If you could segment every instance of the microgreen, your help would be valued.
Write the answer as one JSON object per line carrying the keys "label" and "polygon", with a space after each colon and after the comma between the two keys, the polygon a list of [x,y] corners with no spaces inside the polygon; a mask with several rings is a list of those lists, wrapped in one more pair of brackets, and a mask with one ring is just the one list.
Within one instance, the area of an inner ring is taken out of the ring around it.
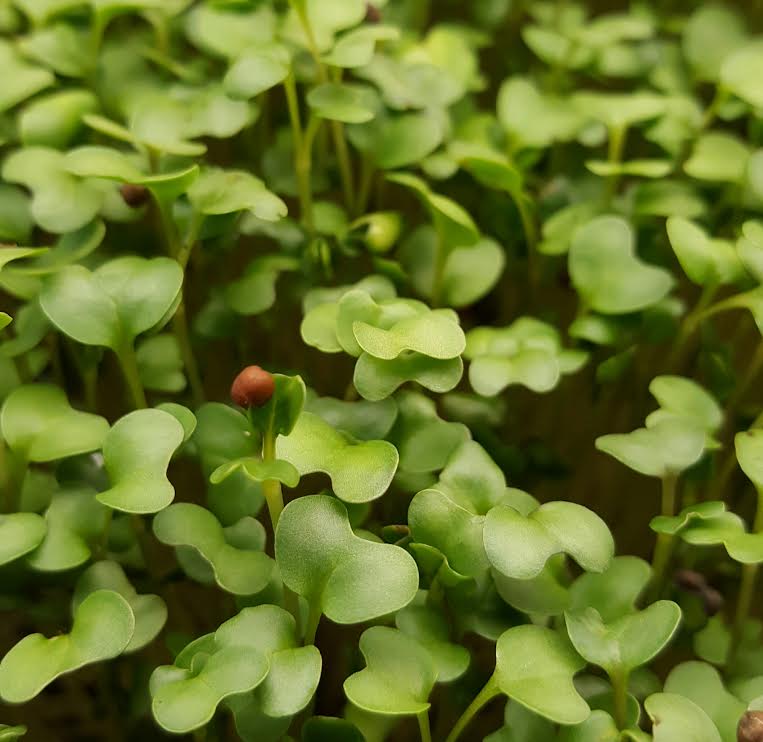
{"label": "microgreen", "polygon": [[0,740],[185,737],[201,742],[455,742],[750,742],[763,730],[763,628],[758,586],[763,548],[763,125],[763,39],[759,3],[635,2],[502,0],[0,0],[0,585],[0,699]]}

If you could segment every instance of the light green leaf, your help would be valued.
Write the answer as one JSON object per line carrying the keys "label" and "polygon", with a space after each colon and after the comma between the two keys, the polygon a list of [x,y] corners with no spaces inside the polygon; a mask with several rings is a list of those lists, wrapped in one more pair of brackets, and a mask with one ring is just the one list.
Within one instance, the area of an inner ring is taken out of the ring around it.
{"label": "light green leaf", "polygon": [[653,742],[673,742],[678,739],[687,742],[721,742],[720,734],[713,723],[704,710],[687,698],[673,693],[661,693],[653,695],[646,699],[644,706],[653,723]]}
{"label": "light green leaf", "polygon": [[763,43],[758,39],[742,47],[735,50],[724,59],[720,69],[720,79],[721,85],[756,109],[763,109],[763,85],[759,77],[755,72],[763,66]]}
{"label": "light green leaf", "polygon": [[249,595],[262,591],[267,585],[274,567],[273,561],[261,551],[248,548],[240,548],[228,542],[223,527],[211,513],[198,505],[187,503],[175,503],[161,512],[154,518],[153,527],[154,533],[161,542],[174,547],[191,547],[208,563],[212,570],[217,583],[222,589],[237,595]]}
{"label": "light green leaf", "polygon": [[309,91],[306,97],[307,104],[319,117],[351,124],[359,124],[370,121],[375,116],[376,102],[376,97],[371,89],[362,86],[343,83],[324,83]]}
{"label": "light green leaf", "polygon": [[228,70],[223,81],[225,91],[233,97],[246,99],[254,97],[280,83],[287,77],[290,67],[290,56],[287,48],[279,44],[264,45],[253,48],[247,49],[233,63]]}
{"label": "light green leaf", "polygon": [[81,603],[76,611],[71,632],[47,639],[41,634],[28,635],[14,646],[5,656],[0,664],[0,695],[7,703],[23,703],[33,698],[60,675],[76,670],[83,666],[115,657],[122,653],[128,645],[134,632],[135,620],[128,602],[118,594],[109,590],[97,590]]}
{"label": "light green leaf", "polygon": [[303,412],[289,435],[280,437],[276,445],[277,455],[292,463],[302,475],[320,471],[330,475],[333,490],[339,498],[346,502],[355,503],[368,502],[382,496],[389,486],[396,471],[399,458],[397,451],[392,444],[382,440],[358,441],[335,430],[318,416],[308,412]]}
{"label": "light green leaf", "polygon": [[370,62],[373,56],[376,43],[382,41],[393,41],[398,39],[400,35],[399,29],[393,26],[382,25],[361,26],[344,34],[336,41],[330,53],[324,56],[325,63],[333,66],[345,68],[356,68],[365,66]]}
{"label": "light green leaf", "polygon": [[542,570],[548,559],[555,554],[563,552],[569,554],[585,571],[602,572],[609,566],[614,553],[614,543],[608,527],[598,515],[578,504],[566,502],[550,502],[542,505],[526,517],[509,505],[498,505],[487,513],[483,537],[485,549],[490,563],[501,573],[513,578],[526,579],[536,577]]}
{"label": "light green leaf", "polygon": [[161,334],[145,338],[139,344],[136,350],[136,360],[141,381],[145,389],[176,394],[186,388],[186,379],[183,373],[183,362],[179,345],[174,335],[166,334]]}
{"label": "light green leaf", "polygon": [[116,422],[103,441],[103,451],[104,465],[112,486],[97,496],[98,501],[116,510],[134,514],[156,513],[166,507],[174,500],[175,491],[166,474],[170,459],[184,440],[185,432],[180,422],[169,413],[156,409],[145,409],[133,411]]}
{"label": "light green leaf", "polygon": [[139,595],[127,579],[121,566],[113,561],[98,561],[81,574],[77,582],[72,602],[72,608],[75,615],[79,607],[88,596],[99,590],[111,590],[122,596],[129,604],[135,619],[135,628],[131,639],[123,651],[127,653],[140,650],[155,639],[167,621],[167,606],[158,595]]}
{"label": "light green leaf", "polygon": [[7,396],[0,412],[0,425],[3,435],[11,450],[28,461],[47,462],[99,449],[108,430],[108,422],[100,416],[79,411],[71,407],[63,391],[51,385],[35,384],[19,387]]}
{"label": "light green leaf", "polygon": [[710,132],[700,135],[695,141],[691,154],[684,165],[685,172],[690,176],[699,180],[718,182],[740,183],[744,177],[750,153],[749,146],[733,135],[719,132]]}
{"label": "light green leaf", "polygon": [[35,513],[18,512],[0,516],[0,566],[13,561],[35,549],[42,541],[45,536],[47,525],[44,519]]}
{"label": "light green leaf", "polygon": [[682,40],[682,48],[684,55],[696,74],[700,79],[714,82],[718,80],[724,60],[745,42],[747,35],[744,21],[732,8],[712,3],[698,6],[683,27]]}
{"label": "light green leaf", "polygon": [[569,254],[569,270],[573,282],[582,299],[593,309],[604,314],[624,314],[642,310],[657,303],[667,295],[675,282],[666,270],[642,262],[635,252],[633,229],[623,218],[612,216],[604,216],[593,219],[575,232]]}
{"label": "light green leaf", "polygon": [[754,428],[750,430],[738,433],[735,437],[735,443],[736,457],[742,470],[760,492],[763,488],[763,429]]}
{"label": "light green leaf", "polygon": [[344,690],[347,697],[355,706],[373,713],[399,716],[414,715],[426,712],[430,705],[427,699],[433,688],[437,677],[437,671],[430,653],[415,640],[397,629],[381,626],[368,628],[361,637],[359,645],[366,663],[366,668],[350,676],[344,683]]}
{"label": "light green leaf", "polygon": [[0,93],[0,112],[4,112],[26,99],[55,83],[55,77],[50,71],[31,64],[24,60],[15,50],[9,41],[2,39],[0,43],[0,65],[6,74],[5,82]]}
{"label": "light green leaf", "polygon": [[83,127],[82,116],[96,110],[98,103],[94,94],[85,89],[70,89],[38,98],[24,108],[18,118],[19,135],[24,146],[36,145],[63,148],[69,145]]}
{"label": "light green leaf", "polygon": [[739,280],[743,274],[742,264],[732,243],[726,240],[710,239],[704,231],[691,221],[678,217],[672,217],[667,220],[667,230],[671,245],[686,275],[696,284],[701,286],[733,283]]}
{"label": "light green leaf", "polygon": [[205,169],[188,190],[188,197],[195,209],[203,215],[216,215],[232,213],[240,211],[249,211],[259,219],[267,221],[276,221],[286,216],[287,208],[283,201],[267,189],[264,182],[247,171],[214,169]]}
{"label": "light green leaf", "polygon": [[463,371],[463,363],[460,357],[446,360],[436,359],[414,353],[401,356],[392,361],[377,359],[364,352],[356,363],[353,379],[354,386],[363,398],[372,401],[379,401],[389,396],[400,386],[407,381],[414,381],[431,391],[442,393],[450,391],[460,382]]}
{"label": "light green leaf", "polygon": [[345,506],[338,500],[327,496],[315,495],[300,498],[289,503],[281,514],[275,540],[276,559],[285,585],[308,600],[311,605],[318,605],[327,617],[338,623],[358,623],[396,611],[411,602],[418,587],[418,571],[412,557],[400,547],[368,541],[354,535],[350,527]]}

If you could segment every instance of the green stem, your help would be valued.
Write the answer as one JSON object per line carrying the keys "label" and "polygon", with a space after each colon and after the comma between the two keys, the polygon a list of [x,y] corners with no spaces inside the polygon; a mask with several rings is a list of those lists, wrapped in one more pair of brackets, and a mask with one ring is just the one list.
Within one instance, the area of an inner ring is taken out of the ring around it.
{"label": "green stem", "polygon": [[[742,574],[734,619],[727,658],[727,665],[735,659],[743,637],[744,629],[750,613],[760,564],[742,564]],[[763,532],[763,492],[758,489],[756,513],[752,531],[756,534]]]}
{"label": "green stem", "polygon": [[127,343],[120,350],[116,351],[119,364],[128,387],[134,408],[138,409],[147,407],[147,402],[145,392],[140,377],[135,352],[132,343]]}
{"label": "green stem", "polygon": [[5,512],[12,513],[19,510],[24,484],[29,464],[26,458],[19,454],[15,454],[9,449],[4,449],[3,457],[7,463],[7,472],[4,490],[5,498],[4,496],[3,508]]}
{"label": "green stem", "polygon": [[431,742],[431,732],[428,711],[424,711],[416,715],[420,731],[421,742]]}
{"label": "green stem", "polygon": [[[621,164],[627,135],[627,127],[623,126],[614,126],[609,131],[608,154],[608,164],[617,166]],[[606,205],[610,205],[616,193],[619,180],[619,174],[615,173],[609,176],[606,193]]]}
{"label": "green stem", "polygon": [[628,673],[624,671],[619,672],[614,672],[610,675],[610,679],[613,690],[613,702],[614,720],[619,730],[625,729],[627,725],[627,706],[628,684]]}
{"label": "green stem", "polygon": [[108,554],[108,546],[112,522],[113,522],[113,509],[108,508],[105,518],[106,518],[102,534],[97,549],[98,556],[103,559],[106,559]]}
{"label": "green stem", "polygon": [[[652,595],[657,598],[662,590],[666,572],[671,558],[674,540],[671,534],[658,533],[652,561]],[[662,478],[662,500],[661,515],[671,517],[675,514],[676,502],[676,493],[677,475],[669,474]]]}
{"label": "green stem", "polygon": [[445,248],[445,243],[441,234],[438,229],[437,234],[437,250],[435,260],[434,273],[430,298],[432,307],[438,307],[441,300],[442,286],[447,258],[447,252]]}
{"label": "green stem", "polygon": [[304,637],[304,645],[314,645],[318,627],[322,614],[320,603],[317,601],[309,602],[309,610]]}
{"label": "green stem", "polygon": [[447,737],[445,742],[455,742],[467,726],[480,710],[484,706],[501,692],[497,686],[494,675],[486,684],[473,700],[456,723]]}
{"label": "green stem", "polygon": [[[267,479],[262,484],[262,489],[267,505],[274,533],[275,534],[276,529],[279,518],[284,506],[282,491],[280,481],[273,479]],[[263,436],[262,457],[264,461],[271,461],[275,460],[275,444],[276,436],[272,431],[269,426]]]}
{"label": "green stem", "polygon": [[183,288],[181,286],[181,298],[172,320],[172,329],[179,347],[194,402],[197,407],[204,403],[205,396],[201,374],[192,348]]}
{"label": "green stem", "polygon": [[703,314],[710,304],[718,291],[719,285],[714,283],[709,283],[703,287],[702,292],[695,306],[684,318],[681,324],[677,338],[674,342],[666,364],[668,368],[675,369],[679,367],[686,344],[690,340],[697,328],[701,320]]}
{"label": "green stem", "polygon": [[295,78],[291,70],[283,82],[292,132],[295,172],[297,179],[298,196],[300,205],[300,213],[302,224],[309,233],[314,232],[311,180],[311,151],[305,148],[305,135],[302,128]]}
{"label": "green stem", "polygon": [[362,216],[367,210],[376,169],[373,160],[368,156],[364,156],[361,162],[360,176],[360,180],[354,212],[355,217]]}

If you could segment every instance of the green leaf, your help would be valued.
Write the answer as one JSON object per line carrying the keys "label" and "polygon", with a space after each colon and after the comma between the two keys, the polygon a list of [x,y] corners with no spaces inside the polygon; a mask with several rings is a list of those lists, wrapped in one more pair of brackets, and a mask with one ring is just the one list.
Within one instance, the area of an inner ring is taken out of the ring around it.
{"label": "green leaf", "polygon": [[112,486],[96,496],[100,502],[115,510],[135,514],[155,513],[167,507],[174,500],[175,491],[166,474],[171,457],[183,442],[185,435],[184,428],[176,418],[168,413],[157,409],[146,409],[133,411],[116,422],[103,441],[103,451],[104,465]]}
{"label": "green leaf", "polygon": [[487,512],[484,531],[484,544],[488,559],[494,568],[506,576],[518,579],[529,579],[539,575],[548,559],[555,554],[563,552],[569,554],[585,571],[602,572],[609,566],[614,553],[614,543],[608,527],[598,515],[578,504],[566,502],[550,502],[542,505],[526,516],[508,505],[499,505]]}
{"label": "green leaf", "polygon": [[442,393],[450,391],[459,383],[463,372],[463,363],[460,357],[446,360],[437,359],[415,353],[403,355],[392,361],[377,359],[364,352],[356,363],[353,379],[354,386],[363,398],[372,401],[379,401],[389,396],[400,386],[407,381],[414,381],[431,391]]}
{"label": "green leaf", "polygon": [[319,117],[351,124],[359,124],[370,121],[375,116],[376,102],[376,97],[371,89],[363,86],[344,83],[324,83],[310,90],[306,97],[307,104]]}
{"label": "green leaf", "polygon": [[125,256],[108,261],[92,272],[82,266],[68,266],[50,278],[46,283],[40,296],[41,307],[52,323],[62,332],[83,344],[105,346],[118,351],[133,341],[136,336],[156,326],[173,306],[180,290],[183,279],[183,271],[177,262],[168,258],[147,259],[133,256]]}
{"label": "green leaf", "polygon": [[0,516],[0,566],[13,561],[35,549],[41,543],[45,536],[47,528],[45,520],[35,513],[18,512]]}
{"label": "green leaf", "polygon": [[54,493],[51,501],[44,514],[47,529],[44,538],[38,548],[29,555],[28,562],[33,569],[46,572],[62,571],[74,568],[84,563],[90,558],[92,549],[101,537],[107,523],[108,509],[96,500],[95,491],[85,486],[74,489],[67,489]]}
{"label": "green leaf", "polygon": [[652,417],[658,413],[653,413],[646,419],[649,426],[651,420],[670,415],[689,420],[700,426],[710,434],[719,430],[723,422],[723,410],[715,399],[701,386],[693,380],[679,376],[667,375],[662,375],[654,378],[649,385],[649,390],[661,406],[660,415],[656,418]]}
{"label": "green leaf", "polygon": [[737,742],[737,722],[746,709],[745,705],[725,688],[719,673],[710,665],[700,662],[684,662],[672,669],[665,682],[665,692],[677,694],[692,701],[710,717],[720,733],[723,742]]}
{"label": "green leaf", "polygon": [[5,656],[0,664],[0,695],[7,703],[23,703],[35,697],[50,683],[59,676],[89,664],[113,658],[122,653],[128,645],[133,635],[135,620],[128,602],[118,594],[109,590],[97,590],[81,603],[76,610],[71,632],[47,639],[41,634],[28,635],[14,646]]}
{"label": "green leaf", "polygon": [[334,45],[330,53],[324,56],[324,63],[334,66],[345,68],[355,68],[362,67],[371,62],[377,42],[384,41],[393,41],[398,39],[400,35],[399,29],[393,26],[379,25],[363,26],[349,31],[341,36]]}
{"label": "green leaf", "polygon": [[600,121],[611,130],[624,128],[656,118],[665,112],[667,105],[667,99],[663,96],[651,92],[641,91],[635,91],[628,93],[617,93],[584,91],[573,95],[573,102],[580,112],[586,116]]}
{"label": "green leaf", "polygon": [[223,294],[227,305],[236,313],[246,316],[262,313],[271,308],[276,301],[276,283],[281,273],[295,270],[299,268],[299,262],[293,257],[279,254],[258,256],[251,261],[242,273],[241,277],[229,283],[225,286]]}
{"label": "green leaf", "polygon": [[11,316],[4,312],[0,312],[0,330],[1,330],[8,326],[13,321]]}
{"label": "green leaf", "polygon": [[320,716],[313,716],[305,722],[302,728],[301,737],[301,742],[365,742],[365,738],[354,724],[343,719]]}
{"label": "green leaf", "polygon": [[431,190],[425,181],[413,174],[402,173],[392,173],[387,176],[388,180],[413,190],[428,210],[433,223],[441,240],[444,244],[445,249],[471,245],[477,242],[480,236],[477,228],[472,218],[461,206],[451,199],[436,193]]}
{"label": "green leaf", "polygon": [[428,699],[437,678],[437,671],[430,653],[415,640],[396,629],[382,626],[368,628],[361,636],[359,645],[366,663],[366,668],[350,676],[344,683],[344,690],[347,697],[355,706],[373,713],[392,715],[416,715],[426,712],[430,706]]}
{"label": "green leaf", "polygon": [[277,44],[263,45],[245,50],[233,63],[228,70],[223,81],[225,91],[234,98],[252,98],[282,82],[288,76],[291,61],[288,49],[284,46]]}
{"label": "green leaf", "polygon": [[721,738],[717,729],[704,710],[687,698],[673,693],[657,693],[646,699],[644,706],[653,723],[653,742],[673,742],[678,739],[688,742],[721,742]]}
{"label": "green leaf", "polygon": [[593,309],[604,314],[623,314],[643,310],[662,300],[670,291],[674,282],[669,273],[663,269],[642,262],[635,253],[634,238],[631,226],[623,218],[612,216],[601,216],[592,220],[575,232],[569,253],[569,268],[572,281],[582,300]]}
{"label": "green leaf", "polygon": [[31,146],[15,151],[5,159],[2,168],[2,176],[5,181],[25,185],[32,193],[31,214],[36,223],[45,230],[56,233],[64,233],[76,231],[93,220],[101,208],[103,201],[103,192],[90,182],[79,179],[66,170],[66,155],[54,149],[37,146]]}
{"label": "green leaf", "polygon": [[250,595],[258,592],[266,587],[273,571],[273,562],[263,551],[237,547],[226,540],[226,532],[213,514],[198,505],[187,503],[175,503],[156,515],[153,524],[154,533],[161,542],[174,547],[192,547],[212,568],[216,582],[222,589],[237,595]]}
{"label": "green leaf", "polygon": [[663,650],[675,634],[681,621],[681,609],[671,601],[663,600],[652,604],[644,610],[622,616],[606,624],[594,608],[587,608],[579,614],[565,613],[568,635],[577,652],[590,663],[600,666],[610,675],[627,674],[636,668],[646,664]]}
{"label": "green leaf", "polygon": [[11,726],[3,724],[0,724],[0,742],[12,742],[24,736],[27,731],[27,727],[23,725]]}
{"label": "green leaf", "polygon": [[590,607],[597,610],[603,621],[609,623],[635,611],[637,602],[650,580],[652,571],[650,565],[642,559],[634,556],[615,556],[607,569],[600,573],[584,573],[570,587],[569,611],[574,614],[579,613]]}
{"label": "green leaf", "polygon": [[108,422],[100,416],[79,411],[71,407],[63,391],[56,387],[44,384],[20,386],[7,396],[0,412],[0,425],[5,440],[13,451],[27,461],[47,462],[89,452],[100,448],[108,430]]}
{"label": "green leaf", "polygon": [[724,59],[720,69],[720,82],[723,87],[746,102],[754,108],[763,109],[763,85],[754,71],[760,68],[763,63],[763,43],[758,39],[742,47],[735,50]]}
{"label": "green leaf", "polygon": [[370,402],[363,400],[347,401],[329,397],[308,397],[305,406],[305,410],[318,416],[331,426],[348,434],[358,440],[371,440],[385,438],[389,433],[398,416],[398,405],[394,399],[388,399],[377,402]]}
{"label": "green leaf", "polygon": [[756,428],[735,434],[735,443],[736,457],[740,467],[745,474],[753,483],[759,491],[763,490],[763,430]]}
{"label": "green leaf", "polygon": [[717,4],[702,4],[693,12],[683,27],[682,40],[682,48],[684,55],[698,77],[703,80],[715,81],[719,79],[722,64],[727,57],[745,42],[747,35],[745,24],[740,15],[730,8]]}
{"label": "green leaf", "polygon": [[91,50],[88,45],[88,32],[64,22],[60,22],[33,30],[30,34],[18,39],[18,48],[24,55],[50,69],[61,76],[77,78],[85,77],[92,64]]}
{"label": "green leaf", "polygon": [[288,487],[293,488],[299,483],[300,473],[292,464],[287,461],[279,459],[265,461],[254,457],[247,457],[232,460],[220,466],[211,474],[210,481],[214,484],[219,484],[237,471],[241,471],[250,479],[257,482],[263,482],[270,479],[278,481]]}
{"label": "green leaf", "polygon": [[38,145],[59,148],[64,148],[72,142],[83,127],[82,116],[95,111],[98,105],[97,99],[92,92],[82,89],[71,89],[38,98],[23,109],[18,119],[19,132],[22,143],[26,146]]}
{"label": "green leaf", "polygon": [[739,280],[743,274],[742,264],[732,243],[726,240],[710,239],[703,230],[691,221],[678,217],[672,217],[667,220],[667,230],[671,245],[684,271],[691,281],[700,286],[733,283]]}
{"label": "green leaf", "polygon": [[261,432],[269,431],[274,438],[280,435],[289,435],[296,425],[304,407],[306,388],[301,376],[290,376],[279,374],[273,374],[275,385],[275,392],[269,401],[263,406],[250,408],[249,414],[252,424]]}
{"label": "green leaf", "polygon": [[287,212],[286,204],[278,197],[267,189],[263,181],[246,171],[214,169],[205,169],[188,190],[188,197],[195,209],[201,214],[210,215],[227,214],[242,211],[249,211],[259,219],[267,221],[276,221],[286,216]]}
{"label": "green leaf", "polygon": [[389,486],[396,471],[399,458],[397,451],[392,444],[382,440],[358,441],[335,430],[318,416],[308,412],[303,412],[289,435],[280,437],[276,445],[277,455],[294,465],[301,475],[322,471],[331,478],[333,492],[345,502],[356,503],[369,502],[382,496]]}
{"label": "green leaf", "polygon": [[93,593],[100,590],[110,590],[122,596],[129,604],[135,619],[135,628],[131,639],[123,651],[127,653],[140,650],[156,638],[167,620],[167,606],[158,595],[139,595],[127,579],[121,566],[114,561],[98,561],[81,574],[77,582],[71,606],[75,615],[80,605]]}
{"label": "green leaf", "polygon": [[705,431],[693,421],[679,417],[671,416],[666,418],[659,418],[646,428],[640,428],[626,434],[612,434],[601,436],[596,439],[596,447],[632,469],[645,475],[663,478],[677,475],[697,462],[705,451],[706,438]]}
{"label": "green leaf", "polygon": [[250,48],[257,48],[273,41],[276,29],[277,15],[270,6],[259,6],[253,9],[245,8],[243,12],[221,6],[207,4],[195,6],[186,16],[184,26],[186,35],[191,43],[204,52],[225,59],[235,59]]}
{"label": "green leaf", "polygon": [[177,393],[184,390],[187,382],[183,372],[183,362],[179,345],[174,335],[166,334],[161,334],[145,338],[139,344],[136,350],[136,360],[141,381],[144,388],[160,392]]}
{"label": "green leaf", "polygon": [[0,113],[10,109],[21,102],[55,83],[55,76],[50,72],[42,68],[28,63],[17,53],[9,41],[0,39],[0,65],[7,75],[0,96]]}
{"label": "green leaf", "polygon": [[719,501],[706,501],[687,506],[677,516],[668,516],[658,515],[651,519],[650,526],[655,532],[671,535],[679,534],[696,526],[705,527],[704,521],[708,521],[710,525],[721,525],[727,522],[727,514],[725,504]]}
{"label": "green leaf", "polygon": [[354,535],[350,527],[345,506],[339,501],[328,496],[316,495],[299,498],[289,503],[282,513],[277,527],[275,543],[276,559],[285,585],[321,609],[326,616],[336,623],[359,623],[396,611],[411,602],[418,587],[418,571],[412,557],[400,547],[367,541]]}
{"label": "green leaf", "polygon": [[734,135],[718,132],[709,132],[700,136],[695,140],[691,154],[684,165],[684,170],[689,176],[703,181],[738,183],[744,178],[750,151],[748,146]]}
{"label": "green leaf", "polygon": [[411,637],[429,652],[434,663],[438,683],[448,683],[462,676],[468,668],[470,661],[469,653],[466,648],[449,641],[449,631],[447,621],[440,611],[426,606],[423,600],[408,606],[397,613],[395,619],[396,626],[402,633]]}
{"label": "green leaf", "polygon": [[537,714],[560,724],[579,724],[589,716],[590,710],[588,705],[578,693],[573,683],[573,676],[585,667],[585,663],[558,634],[550,629],[529,625],[508,629],[499,638],[496,647],[496,668],[492,682],[500,692]]}

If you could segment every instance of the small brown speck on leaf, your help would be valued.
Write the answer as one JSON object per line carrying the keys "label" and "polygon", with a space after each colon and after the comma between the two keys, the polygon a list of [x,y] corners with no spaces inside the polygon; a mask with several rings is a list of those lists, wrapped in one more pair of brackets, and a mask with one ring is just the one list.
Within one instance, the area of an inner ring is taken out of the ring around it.
{"label": "small brown speck on leaf", "polygon": [[737,729],[737,742],[763,742],[763,712],[759,711],[748,711],[740,719]]}
{"label": "small brown speck on leaf", "polygon": [[125,183],[120,188],[120,193],[125,203],[132,208],[138,208],[147,202],[149,195],[148,190],[145,186],[136,184]]}
{"label": "small brown speck on leaf", "polygon": [[246,408],[263,406],[270,400],[275,391],[275,383],[273,375],[256,365],[252,365],[243,369],[234,380],[230,392],[231,398],[235,404]]}

